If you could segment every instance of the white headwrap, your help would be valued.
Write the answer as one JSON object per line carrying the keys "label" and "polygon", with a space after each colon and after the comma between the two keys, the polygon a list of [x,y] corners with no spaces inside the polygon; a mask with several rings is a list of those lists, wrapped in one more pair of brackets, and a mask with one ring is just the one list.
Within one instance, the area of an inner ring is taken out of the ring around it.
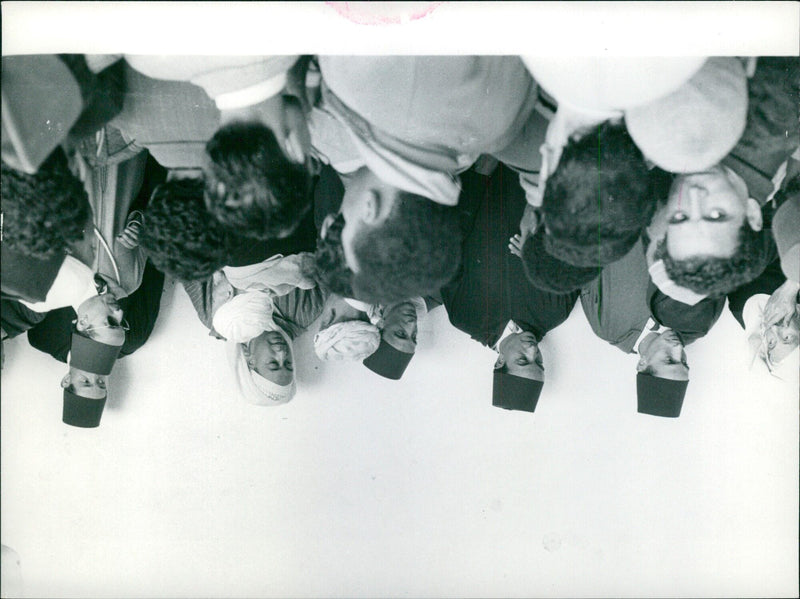
{"label": "white headwrap", "polygon": [[251,291],[234,297],[219,307],[213,317],[213,326],[215,330],[229,341],[237,343],[245,343],[256,337],[266,330],[275,330],[276,326],[273,320],[273,303],[272,298],[268,293],[260,291]]}
{"label": "white headwrap", "polygon": [[377,327],[373,324],[358,320],[349,321],[336,323],[318,332],[314,339],[314,346],[317,356],[322,360],[346,360],[361,361],[376,351],[380,343],[380,333]]}
{"label": "white headwrap", "polygon": [[296,383],[294,379],[287,385],[280,385],[268,380],[249,368],[242,346],[265,331],[279,331],[286,341],[288,347],[292,352],[292,341],[280,327],[272,320],[273,306],[271,295],[264,291],[251,291],[238,295],[218,308],[213,318],[214,329],[227,339],[227,354],[237,388],[241,396],[249,403],[260,405],[277,405],[289,402],[296,393]]}

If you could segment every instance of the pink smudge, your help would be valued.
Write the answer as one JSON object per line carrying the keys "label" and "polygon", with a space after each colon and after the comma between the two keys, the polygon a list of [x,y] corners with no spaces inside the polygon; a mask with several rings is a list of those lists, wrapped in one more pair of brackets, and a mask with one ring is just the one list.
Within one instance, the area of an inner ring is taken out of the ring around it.
{"label": "pink smudge", "polygon": [[431,2],[339,2],[327,1],[326,4],[330,6],[342,16],[356,24],[365,25],[391,25],[402,24],[422,18],[433,12],[443,1]]}

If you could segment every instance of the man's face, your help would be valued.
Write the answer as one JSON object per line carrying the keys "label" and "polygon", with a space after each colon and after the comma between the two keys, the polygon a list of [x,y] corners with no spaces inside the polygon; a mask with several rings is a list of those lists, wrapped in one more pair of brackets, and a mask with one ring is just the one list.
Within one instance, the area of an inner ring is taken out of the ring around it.
{"label": "man's face", "polygon": [[675,380],[688,380],[689,369],[683,344],[677,334],[670,329],[660,334],[649,336],[642,341],[639,348],[640,360],[637,370],[642,371],[648,367],[652,368],[652,374],[660,378]]}
{"label": "man's face", "polygon": [[510,334],[500,344],[499,351],[500,355],[496,367],[503,365],[507,367],[509,374],[539,381],[544,381],[544,369],[542,355],[538,347],[535,336],[529,332]]}
{"label": "man's face", "polygon": [[110,345],[122,345],[125,340],[125,331],[122,326],[123,318],[123,312],[113,294],[105,293],[87,299],[78,307],[76,327],[78,331],[96,341]]}
{"label": "man's face", "polygon": [[293,379],[293,360],[291,348],[282,334],[277,331],[266,331],[243,346],[249,368],[265,378],[279,385],[289,385]]}
{"label": "man's face", "polygon": [[[745,220],[756,231],[761,229],[760,207],[757,202],[749,198],[745,184],[737,175],[728,169],[718,165],[706,171],[676,177],[671,188],[667,203],[656,213],[652,227],[666,234],[666,244],[669,254],[678,261],[700,256],[727,258],[734,254],[738,245],[738,233]],[[660,238],[657,232],[653,238]]]}
{"label": "man's face", "polygon": [[764,333],[766,349],[770,360],[774,365],[781,361],[797,347],[800,340],[800,319],[794,315],[768,328]]}
{"label": "man's face", "polygon": [[418,327],[417,320],[417,310],[412,302],[403,302],[387,307],[384,313],[384,327],[381,333],[382,339],[398,350],[407,353],[414,353],[416,349]]}
{"label": "man's face", "polygon": [[82,397],[92,399],[102,399],[106,397],[107,393],[105,376],[96,374],[70,366],[69,373],[65,375],[61,382],[61,386]]}

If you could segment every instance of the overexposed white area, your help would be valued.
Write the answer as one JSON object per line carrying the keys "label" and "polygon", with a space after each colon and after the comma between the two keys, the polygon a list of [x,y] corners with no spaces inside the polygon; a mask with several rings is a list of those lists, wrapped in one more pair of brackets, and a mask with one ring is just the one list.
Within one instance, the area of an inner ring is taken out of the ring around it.
{"label": "overexposed white area", "polygon": [[168,281],[155,333],[141,351],[119,361],[112,376],[110,397],[99,428],[84,430],[62,425],[59,381],[66,367],[29,346],[24,335],[7,344],[2,380],[2,542],[18,552],[27,597],[564,596],[795,596],[798,577],[798,386],[749,371],[743,332],[727,310],[709,335],[688,348],[692,378],[680,419],[666,419],[636,414],[634,359],[594,336],[579,306],[542,344],[548,379],[535,415],[491,407],[492,352],[453,328],[440,306],[421,325],[418,351],[401,382],[382,379],[359,364],[320,363],[312,352],[310,333],[298,341],[298,395],[286,406],[269,408],[246,405],[232,393],[222,343],[208,336],[180,286]]}
{"label": "overexposed white area", "polygon": [[371,6],[388,3],[387,16],[403,14],[397,4],[405,8],[408,18],[397,24],[361,24],[342,15],[347,12],[377,14],[379,9],[362,9],[359,2],[100,2],[91,1],[31,2],[6,0],[2,4],[2,53],[85,52],[123,52],[137,54],[259,54],[264,53],[395,54],[400,53],[435,54],[624,55],[775,55],[796,54],[800,45],[800,7],[797,2],[718,1],[692,2],[442,2],[422,18],[412,18],[437,2],[370,2]]}

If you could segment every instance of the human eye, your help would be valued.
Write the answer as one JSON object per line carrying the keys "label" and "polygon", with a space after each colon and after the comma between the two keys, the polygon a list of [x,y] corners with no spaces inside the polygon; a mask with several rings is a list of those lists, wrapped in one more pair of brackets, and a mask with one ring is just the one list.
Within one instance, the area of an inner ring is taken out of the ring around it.
{"label": "human eye", "polygon": [[271,371],[276,371],[280,369],[280,367],[276,360],[272,360],[274,361],[270,361],[267,365],[267,368]]}
{"label": "human eye", "polygon": [[285,368],[289,371],[293,371],[293,364],[291,361],[287,361],[285,364]]}
{"label": "human eye", "polygon": [[707,220],[714,221],[721,221],[727,219],[727,213],[723,210],[717,208],[710,210],[706,218]]}
{"label": "human eye", "polygon": [[395,336],[400,339],[405,339],[408,337],[407,336],[403,330],[399,330],[395,332]]}
{"label": "human eye", "polygon": [[520,357],[516,359],[515,363],[520,366],[525,366],[529,364],[529,361],[524,357]]}
{"label": "human eye", "polygon": [[689,218],[683,211],[677,211],[671,215],[669,219],[669,224],[679,224],[684,222]]}
{"label": "human eye", "polygon": [[102,378],[97,378],[97,384],[99,388],[105,389],[106,387],[105,380]]}

